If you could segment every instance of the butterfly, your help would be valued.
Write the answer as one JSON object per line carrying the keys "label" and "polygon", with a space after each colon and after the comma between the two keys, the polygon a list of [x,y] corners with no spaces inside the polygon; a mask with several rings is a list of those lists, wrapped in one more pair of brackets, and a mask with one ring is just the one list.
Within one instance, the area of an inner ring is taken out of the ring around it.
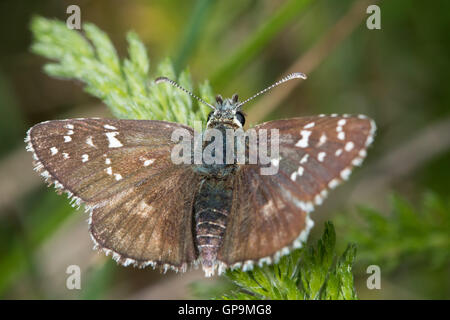
{"label": "butterfly", "polygon": [[[192,265],[201,265],[206,276],[223,273],[227,268],[249,270],[258,265],[276,263],[280,257],[302,246],[314,224],[310,217],[315,205],[321,205],[329,190],[348,179],[353,167],[361,164],[374,137],[376,127],[374,121],[365,116],[356,116],[331,114],[271,121],[260,124],[252,128],[256,133],[276,129],[279,135],[279,156],[270,160],[277,169],[274,175],[262,175],[260,171],[262,165],[232,162],[227,164],[183,163],[175,164],[171,156],[176,143],[172,138],[173,131],[180,130],[195,135],[193,128],[181,124],[155,120],[120,120],[89,118],[48,121],[37,124],[29,129],[26,139],[27,150],[33,153],[35,169],[61,192],[66,192],[74,205],[84,205],[89,214],[89,231],[96,248],[100,249],[124,266],[157,267],[165,271],[169,269],[184,272]],[[157,83],[166,82],[182,90],[212,108],[206,127],[220,130],[243,128],[246,118],[241,109],[244,104],[261,94],[291,79],[306,78],[303,73],[293,73],[241,103],[236,95],[227,100],[218,95],[213,106],[166,77],[156,78]]]}

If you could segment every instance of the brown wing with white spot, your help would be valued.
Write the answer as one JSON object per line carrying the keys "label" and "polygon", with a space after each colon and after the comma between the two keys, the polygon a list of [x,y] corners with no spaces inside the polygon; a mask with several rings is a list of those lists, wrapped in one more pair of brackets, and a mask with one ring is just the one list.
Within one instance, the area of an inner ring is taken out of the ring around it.
{"label": "brown wing with white spot", "polygon": [[308,213],[313,211],[314,205],[320,205],[329,190],[334,188],[343,180],[347,180],[354,165],[361,165],[367,148],[371,144],[375,131],[375,125],[373,121],[363,116],[331,116],[306,117],[267,122],[255,127],[257,131],[266,130],[270,141],[271,129],[279,129],[279,158],[272,158],[272,165],[278,166],[277,174],[273,175],[261,175],[261,165],[242,165],[237,172],[234,189],[233,204],[222,246],[219,252],[218,259],[227,265],[242,264],[251,267],[254,261],[267,262],[288,252],[290,248],[300,246],[300,241],[305,239],[312,222],[308,220]]}
{"label": "brown wing with white spot", "polygon": [[35,160],[36,170],[61,191],[67,192],[76,204],[85,203],[87,208],[91,210],[91,233],[96,244],[106,251],[113,253],[115,259],[125,264],[134,264],[142,266],[147,264],[171,266],[184,269],[186,264],[195,260],[195,252],[191,229],[193,193],[186,193],[184,188],[195,186],[199,181],[189,165],[174,165],[171,159],[171,152],[175,142],[170,141],[173,130],[179,129],[188,134],[194,134],[192,129],[182,125],[163,121],[87,119],[74,119],[40,123],[30,129],[27,136],[28,150],[32,152]]}
{"label": "brown wing with white spot", "polygon": [[89,204],[105,199],[127,187],[144,179],[153,174],[173,165],[170,157],[171,151],[175,143],[171,141],[172,130],[179,129],[186,130],[191,134],[193,129],[178,124],[161,121],[89,119],[74,119],[72,120],[51,121],[38,124],[31,128],[28,133],[28,149],[33,152],[38,170],[42,172],[45,177],[62,185],[64,191],[68,191],[76,197]]}
{"label": "brown wing with white spot", "polygon": [[296,183],[302,195],[302,202],[320,204],[327,189],[333,189],[343,180],[347,180],[354,166],[359,166],[365,157],[367,148],[373,141],[376,128],[374,121],[364,116],[341,116],[334,115],[328,116],[308,117],[267,122],[256,127],[257,130],[279,128],[280,144],[279,175],[289,176],[290,180]]}

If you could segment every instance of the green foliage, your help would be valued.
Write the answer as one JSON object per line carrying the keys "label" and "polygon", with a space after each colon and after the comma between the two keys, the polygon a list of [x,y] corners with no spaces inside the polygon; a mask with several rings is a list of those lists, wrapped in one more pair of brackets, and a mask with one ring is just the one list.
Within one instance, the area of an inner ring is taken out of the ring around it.
{"label": "green foliage", "polygon": [[219,69],[212,77],[211,82],[216,86],[222,86],[226,83],[231,80],[234,75],[241,70],[244,65],[249,63],[249,61],[259,53],[272,40],[285,28],[287,24],[298,18],[300,14],[304,13],[306,7],[312,1],[308,0],[289,0],[284,2],[256,32],[241,46],[233,54]]}
{"label": "green foliage", "polygon": [[[107,35],[93,24],[87,23],[83,24],[84,35],[74,30],[69,30],[63,22],[39,17],[33,17],[31,24],[34,40],[31,49],[35,53],[56,61],[45,65],[44,70],[49,75],[66,79],[75,79],[84,83],[87,92],[100,99],[108,106],[115,117],[126,119],[147,119],[173,121],[188,125],[192,125],[195,120],[205,120],[208,112],[208,106],[194,104],[190,96],[167,84],[156,85],[153,81],[149,81],[150,62],[145,48],[136,33],[132,32],[127,33],[128,51],[129,57],[121,60]],[[185,70],[177,77],[170,61],[166,60],[157,66],[157,76],[166,76],[179,82],[184,87],[189,90],[193,90],[193,86],[189,71]],[[205,101],[213,102],[213,95],[209,83],[205,82],[200,87],[200,95]]]}
{"label": "green foliage", "polygon": [[0,157],[4,155],[9,151],[17,144],[19,139],[23,137],[23,133],[25,129],[23,121],[23,115],[17,103],[16,99],[12,93],[13,91],[10,85],[4,76],[3,72],[0,69],[0,139],[1,143],[0,152]]}
{"label": "green foliage", "polygon": [[182,38],[183,40],[178,50],[177,56],[174,61],[175,70],[178,70],[185,65],[186,62],[192,54],[201,39],[202,31],[206,28],[206,24],[209,18],[209,14],[211,10],[216,4],[217,0],[200,0],[195,3],[189,22],[186,27],[184,31],[184,35]]}
{"label": "green foliage", "polygon": [[358,219],[338,218],[338,226],[342,227],[343,233],[347,235],[345,240],[358,243],[360,261],[382,265],[384,272],[392,271],[406,262],[413,262],[428,266],[432,269],[450,267],[450,202],[442,200],[435,194],[429,193],[424,196],[420,210],[416,209],[398,195],[391,196],[392,209],[390,213],[386,215],[376,210],[365,207],[359,207],[357,211]]}
{"label": "green foliage", "polygon": [[224,299],[241,299],[245,300],[260,299],[281,299],[314,300],[318,299],[339,300],[357,299],[353,281],[352,268],[356,253],[356,247],[350,244],[343,254],[338,258],[335,252],[336,233],[331,222],[327,222],[322,237],[318,242],[316,247],[308,246],[303,249],[298,249],[281,258],[277,264],[268,266],[256,267],[251,271],[245,272],[241,270],[228,271],[226,275],[238,288],[221,297]]}
{"label": "green foliage", "polygon": [[84,283],[85,287],[82,291],[82,295],[81,298],[87,300],[104,299],[107,293],[111,287],[114,282],[114,277],[116,269],[117,270],[115,261],[111,259],[106,262],[106,263],[98,265],[94,265],[93,269],[90,273],[89,279]]}
{"label": "green foliage", "polygon": [[229,281],[227,277],[220,277],[213,281],[207,278],[200,280],[194,281],[189,284],[189,291],[191,295],[194,299],[208,300],[209,299],[217,299],[217,297],[221,297],[225,292],[230,292],[236,289],[236,286],[230,281]]}
{"label": "green foliage", "polygon": [[20,227],[10,222],[3,222],[3,226],[0,229],[0,243],[4,244],[0,249],[0,298],[8,287],[16,278],[18,274],[28,268],[32,274],[34,266],[32,262],[34,253],[50,234],[55,230],[60,227],[64,220],[72,215],[74,210],[70,205],[66,198],[61,197],[54,192],[48,192],[47,190],[41,189],[34,197],[20,206],[24,214],[21,221]]}

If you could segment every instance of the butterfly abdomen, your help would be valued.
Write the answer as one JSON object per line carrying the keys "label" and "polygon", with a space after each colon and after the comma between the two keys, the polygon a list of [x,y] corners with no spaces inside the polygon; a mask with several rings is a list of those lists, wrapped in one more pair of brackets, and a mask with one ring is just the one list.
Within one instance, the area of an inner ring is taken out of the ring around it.
{"label": "butterfly abdomen", "polygon": [[212,177],[206,177],[203,181],[196,195],[194,202],[195,232],[195,242],[203,268],[207,276],[213,275],[216,265],[216,257],[226,230],[228,218],[231,209],[232,195],[232,190],[230,186],[232,185],[232,178],[224,179],[219,179]]}

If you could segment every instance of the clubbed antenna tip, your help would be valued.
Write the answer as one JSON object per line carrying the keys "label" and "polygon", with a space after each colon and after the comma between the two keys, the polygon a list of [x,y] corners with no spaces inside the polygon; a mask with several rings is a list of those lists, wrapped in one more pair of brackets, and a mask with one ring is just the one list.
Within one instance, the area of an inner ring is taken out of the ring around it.
{"label": "clubbed antenna tip", "polygon": [[157,84],[163,82],[169,82],[170,84],[171,80],[166,77],[159,77],[155,79],[155,83]]}
{"label": "clubbed antenna tip", "polygon": [[297,73],[293,73],[287,76],[286,78],[289,78],[287,77],[292,76],[292,78],[300,78],[306,80],[307,78],[307,77],[304,73],[296,72]]}
{"label": "clubbed antenna tip", "polygon": [[258,93],[242,102],[236,106],[239,108],[246,103],[252,100],[258,96],[287,81],[294,79],[307,79],[307,77],[305,74],[298,72],[294,73],[289,74],[280,80],[268,87],[263,90],[259,91]]}

